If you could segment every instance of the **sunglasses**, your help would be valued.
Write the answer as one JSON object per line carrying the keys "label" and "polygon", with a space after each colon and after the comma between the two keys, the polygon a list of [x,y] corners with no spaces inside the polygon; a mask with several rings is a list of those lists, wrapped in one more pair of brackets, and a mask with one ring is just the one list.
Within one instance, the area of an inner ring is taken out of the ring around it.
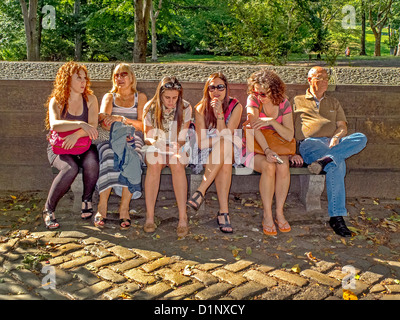
{"label": "sunglasses", "polygon": [[121,77],[123,78],[128,76],[128,72],[120,72],[122,73],[118,73],[114,74],[115,79],[116,78]]}
{"label": "sunglasses", "polygon": [[222,84],[220,84],[216,86],[212,85],[208,86],[209,93],[210,92],[214,92],[216,88],[219,91],[224,91],[226,88],[226,86]]}
{"label": "sunglasses", "polygon": [[262,93],[254,91],[253,90],[252,94],[257,97],[261,96],[259,97],[263,98],[266,98],[268,95],[266,93]]}
{"label": "sunglasses", "polygon": [[181,90],[182,88],[181,84],[174,82],[168,82],[163,85],[163,87],[166,89],[172,89]]}

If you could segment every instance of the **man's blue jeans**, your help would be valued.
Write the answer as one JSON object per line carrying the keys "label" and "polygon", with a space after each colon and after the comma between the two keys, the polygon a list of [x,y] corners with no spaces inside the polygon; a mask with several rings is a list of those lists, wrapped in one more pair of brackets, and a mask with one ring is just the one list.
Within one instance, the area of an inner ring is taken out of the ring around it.
{"label": "man's blue jeans", "polygon": [[330,217],[343,216],[347,216],[347,210],[345,206],[346,197],[344,180],[346,172],[346,167],[345,160],[351,156],[358,153],[366,147],[367,139],[365,135],[361,133],[355,133],[341,139],[339,144],[329,149],[330,138],[326,137],[316,138],[307,138],[300,143],[299,151],[305,163],[309,164],[323,157],[330,157],[334,160],[327,164],[324,169],[326,173],[326,184],[328,200],[328,212]]}

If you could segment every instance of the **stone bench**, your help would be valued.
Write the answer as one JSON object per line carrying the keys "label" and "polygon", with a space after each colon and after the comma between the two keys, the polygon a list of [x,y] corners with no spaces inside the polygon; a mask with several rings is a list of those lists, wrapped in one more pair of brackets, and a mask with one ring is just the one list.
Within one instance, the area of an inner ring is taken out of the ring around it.
{"label": "stone bench", "polygon": [[[322,174],[318,175],[311,174],[306,167],[290,167],[290,174],[294,176],[299,176],[300,188],[300,192],[299,197],[307,212],[321,209],[321,196],[325,186],[325,175]],[[75,211],[81,211],[81,197],[83,190],[82,175],[81,168],[78,175],[71,186],[71,190],[74,196],[73,209]],[[203,174],[193,174],[191,168],[186,168],[186,173],[188,180],[188,191],[189,197],[195,191],[200,184]],[[256,176],[261,174],[248,168],[232,168],[232,175],[239,176]],[[160,174],[164,175],[171,175],[171,171],[169,167],[165,167]],[[58,171],[57,168],[52,168],[53,173],[57,175]],[[199,210],[205,210],[205,204],[204,202]],[[143,175],[146,175],[146,168],[143,168]]]}

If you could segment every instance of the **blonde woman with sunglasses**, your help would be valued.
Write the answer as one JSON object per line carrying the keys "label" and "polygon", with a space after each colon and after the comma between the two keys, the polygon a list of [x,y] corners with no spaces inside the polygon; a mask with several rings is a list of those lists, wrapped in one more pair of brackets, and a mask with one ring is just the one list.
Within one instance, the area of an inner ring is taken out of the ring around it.
{"label": "blonde woman with sunglasses", "polygon": [[172,174],[172,182],[179,213],[179,220],[176,232],[179,238],[187,235],[189,231],[186,208],[187,192],[187,181],[185,169],[189,160],[187,154],[183,149],[186,141],[186,136],[190,123],[192,111],[191,105],[183,99],[183,87],[175,77],[164,77],[158,84],[155,95],[144,107],[143,119],[145,142],[148,147],[145,156],[145,160],[147,168],[145,183],[146,220],[144,226],[144,231],[148,233],[154,232],[157,227],[154,220],[156,201],[159,189],[161,172],[164,167],[169,166]]}

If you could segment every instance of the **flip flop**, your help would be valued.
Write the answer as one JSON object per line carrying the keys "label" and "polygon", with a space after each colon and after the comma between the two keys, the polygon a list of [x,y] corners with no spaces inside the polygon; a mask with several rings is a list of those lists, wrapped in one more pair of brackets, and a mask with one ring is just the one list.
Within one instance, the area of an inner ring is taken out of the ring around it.
{"label": "flip flop", "polygon": [[272,226],[267,226],[263,223],[262,222],[263,232],[264,234],[269,236],[273,236],[277,235],[276,227],[275,224],[272,224]]}
{"label": "flip flop", "polygon": [[291,230],[291,228],[288,222],[287,221],[283,223],[281,223],[277,220],[275,218],[275,221],[278,226],[279,231],[284,233],[286,232],[290,232]]}

